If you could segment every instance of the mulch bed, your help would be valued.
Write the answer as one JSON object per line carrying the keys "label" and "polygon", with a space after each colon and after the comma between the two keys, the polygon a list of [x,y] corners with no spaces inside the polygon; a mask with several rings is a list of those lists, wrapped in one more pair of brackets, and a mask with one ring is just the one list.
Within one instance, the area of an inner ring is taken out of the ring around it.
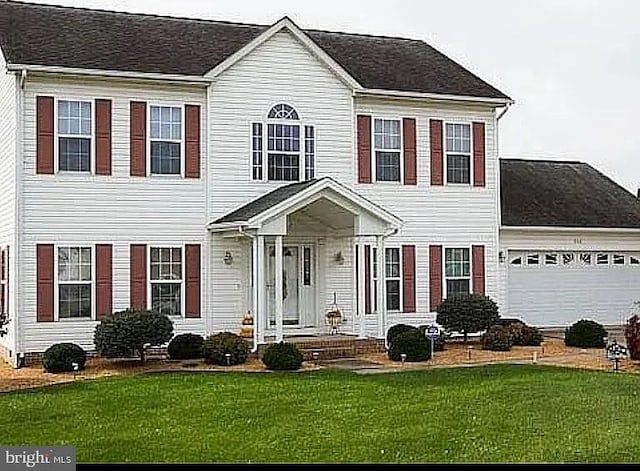
{"label": "mulch bed", "polygon": [[[483,351],[479,342],[471,342],[467,345],[456,342],[449,343],[444,352],[437,352],[430,361],[403,364],[389,360],[385,353],[368,354],[357,357],[365,366],[368,362],[386,370],[402,369],[419,369],[443,367],[468,366],[496,363],[532,363],[534,351],[537,355],[537,364],[601,370],[612,370],[612,363],[605,356],[603,349],[583,349],[565,346],[563,340],[548,337],[540,347],[514,347],[508,352]],[[185,371],[220,372],[238,371],[243,372],[269,372],[258,358],[250,358],[245,364],[226,367],[208,365],[201,361],[188,360],[182,361],[173,361],[160,358],[150,358],[143,366],[136,360],[113,360],[98,358],[89,358],[85,370],[75,375],[71,373],[50,374],[43,371],[42,366],[38,365],[16,369],[0,360],[0,393],[49,385],[111,376],[132,375],[153,372]],[[621,367],[624,372],[640,373],[640,362],[622,360]],[[311,362],[305,362],[301,371],[309,371],[331,366],[330,364],[316,365]]]}

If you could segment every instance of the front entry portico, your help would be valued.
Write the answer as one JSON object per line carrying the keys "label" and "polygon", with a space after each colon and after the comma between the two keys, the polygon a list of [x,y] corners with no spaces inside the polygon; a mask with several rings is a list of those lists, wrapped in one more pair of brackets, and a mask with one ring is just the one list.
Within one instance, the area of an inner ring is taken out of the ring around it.
{"label": "front entry portico", "polygon": [[[317,334],[326,332],[325,315],[335,299],[344,313],[346,323],[342,332],[365,337],[373,316],[365,316],[365,294],[370,288],[365,285],[366,260],[375,253],[378,258],[377,266],[384,267],[384,244],[387,237],[398,232],[402,222],[399,218],[329,177],[281,186],[207,226],[211,232],[233,237],[242,236],[250,241],[249,271],[246,275],[251,281],[251,298],[248,304],[254,316],[254,346],[273,340],[281,342],[286,334]],[[382,339],[386,333],[385,270],[379,270],[379,277],[375,317],[375,336]],[[378,250],[365,252],[365,244]]]}

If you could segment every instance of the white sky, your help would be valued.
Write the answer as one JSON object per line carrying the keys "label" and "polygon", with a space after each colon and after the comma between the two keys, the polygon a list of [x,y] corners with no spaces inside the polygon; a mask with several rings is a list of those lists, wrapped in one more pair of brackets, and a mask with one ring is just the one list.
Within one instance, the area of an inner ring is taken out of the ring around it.
{"label": "white sky", "polygon": [[634,193],[640,184],[640,124],[633,119],[640,104],[640,2],[633,0],[459,0],[453,1],[413,0],[322,0],[318,1],[280,0],[257,1],[241,0],[210,1],[199,0],[38,0],[43,3],[264,24],[270,24],[287,14],[301,27],[405,37],[424,40],[515,99],[516,103],[500,122],[500,157],[540,158],[585,161],[607,174]]}

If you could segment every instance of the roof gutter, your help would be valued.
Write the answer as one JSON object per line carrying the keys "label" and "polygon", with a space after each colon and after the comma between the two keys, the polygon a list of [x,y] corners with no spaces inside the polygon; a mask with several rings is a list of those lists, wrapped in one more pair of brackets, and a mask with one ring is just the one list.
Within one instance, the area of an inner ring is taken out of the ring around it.
{"label": "roof gutter", "polygon": [[85,75],[101,77],[146,80],[151,80],[192,84],[207,85],[213,81],[209,78],[197,75],[168,74],[110,70],[65,67],[61,66],[52,66],[21,64],[7,64],[7,70],[19,72],[24,71],[73,75]]}
{"label": "roof gutter", "polygon": [[640,233],[640,228],[619,228],[597,227],[576,227],[554,226],[506,226],[502,225],[500,228],[501,231],[507,231],[548,232],[560,232],[564,233],[571,232],[581,232],[604,233],[610,232],[625,233],[629,233],[633,234]]}
{"label": "roof gutter", "polygon": [[354,90],[354,95],[371,96],[380,96],[392,98],[409,99],[423,100],[426,99],[437,101],[456,101],[489,105],[498,105],[507,106],[515,103],[515,101],[509,98],[496,98],[441,94],[391,90],[363,88]]}
{"label": "roof gutter", "polygon": [[206,229],[212,232],[228,232],[234,230],[234,229],[241,233],[248,224],[245,222],[229,222],[217,223],[213,222],[206,225]]}

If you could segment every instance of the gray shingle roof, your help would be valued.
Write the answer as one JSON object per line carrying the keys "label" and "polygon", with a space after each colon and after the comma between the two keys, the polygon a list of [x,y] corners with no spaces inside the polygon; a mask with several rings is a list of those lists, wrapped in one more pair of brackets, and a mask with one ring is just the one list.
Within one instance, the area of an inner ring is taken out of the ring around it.
{"label": "gray shingle roof", "polygon": [[565,227],[640,228],[640,201],[632,194],[605,175],[586,163],[574,162],[537,160],[501,159],[500,164],[502,226],[546,226]]}
{"label": "gray shingle roof", "polygon": [[253,200],[241,207],[214,221],[213,224],[228,223],[240,223],[245,222],[272,207],[290,198],[303,190],[328,177],[318,179],[313,179],[302,182],[281,186],[272,191]]}
{"label": "gray shingle roof", "polygon": [[[195,75],[203,75],[266,30],[268,26],[116,12],[24,3],[12,1],[0,1],[0,46],[8,63],[137,72]],[[506,95],[422,41],[408,39],[308,30],[307,34],[364,87],[391,90],[508,99]]]}

